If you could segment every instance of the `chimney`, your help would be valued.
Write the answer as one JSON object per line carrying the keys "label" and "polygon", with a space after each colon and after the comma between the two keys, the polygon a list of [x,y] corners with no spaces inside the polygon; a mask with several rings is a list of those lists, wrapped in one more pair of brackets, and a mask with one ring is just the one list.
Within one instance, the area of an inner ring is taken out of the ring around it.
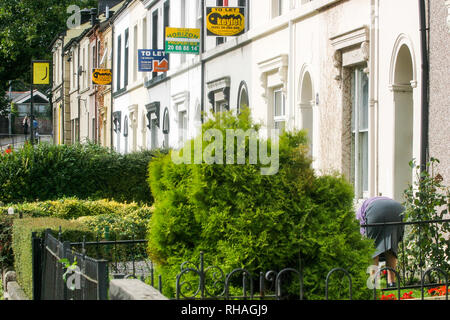
{"label": "chimney", "polygon": [[108,5],[107,5],[105,9],[105,18],[108,19],[110,18],[110,9]]}
{"label": "chimney", "polygon": [[92,8],[90,9],[91,21],[91,25],[94,26],[97,22],[97,10],[96,8]]}
{"label": "chimney", "polygon": [[81,15],[81,24],[85,24],[86,22],[90,21],[91,17],[91,14],[89,9],[83,9],[80,11]]}
{"label": "chimney", "polygon": [[[124,0],[99,0],[98,3],[98,14],[100,15],[104,13],[106,13],[106,7],[109,7],[110,10],[117,5],[123,1]],[[110,16],[112,15],[110,11]]]}

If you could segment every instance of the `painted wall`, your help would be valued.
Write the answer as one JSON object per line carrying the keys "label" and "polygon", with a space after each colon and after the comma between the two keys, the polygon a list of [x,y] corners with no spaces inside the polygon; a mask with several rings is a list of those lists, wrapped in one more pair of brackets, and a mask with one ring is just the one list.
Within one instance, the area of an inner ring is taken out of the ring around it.
{"label": "painted wall", "polygon": [[450,52],[450,1],[430,1],[430,83],[430,126],[429,130],[430,156],[439,159],[441,163],[436,170],[444,177],[443,183],[448,186],[450,185],[450,154],[449,150],[450,142],[450,120],[450,107],[449,82],[450,59],[448,57],[448,52]]}

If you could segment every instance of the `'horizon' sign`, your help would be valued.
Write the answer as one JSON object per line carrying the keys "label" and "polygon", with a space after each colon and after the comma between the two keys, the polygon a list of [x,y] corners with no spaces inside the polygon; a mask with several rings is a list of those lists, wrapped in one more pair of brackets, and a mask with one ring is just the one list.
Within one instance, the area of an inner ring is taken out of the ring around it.
{"label": "'horizon' sign", "polygon": [[166,27],[165,51],[167,52],[185,54],[200,54],[200,29],[184,28],[176,28]]}

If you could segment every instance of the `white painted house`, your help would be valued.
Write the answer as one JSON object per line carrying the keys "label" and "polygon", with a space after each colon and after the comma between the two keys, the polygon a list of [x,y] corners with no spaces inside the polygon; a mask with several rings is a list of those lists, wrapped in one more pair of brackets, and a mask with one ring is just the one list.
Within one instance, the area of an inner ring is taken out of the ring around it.
{"label": "white painted house", "polygon": [[345,174],[355,186],[355,198],[359,199],[380,194],[400,199],[403,191],[414,176],[407,163],[413,158],[419,159],[421,150],[420,69],[419,15],[417,2],[409,0],[352,0],[348,1],[332,0],[294,1],[284,0],[266,0],[249,2],[249,32],[236,38],[228,38],[224,44],[208,38],[206,42],[205,65],[205,100],[208,104],[206,109],[220,110],[225,106],[233,110],[248,101],[254,118],[268,128],[307,129],[315,168],[325,173],[334,170]]}
{"label": "white painted house", "polygon": [[170,70],[164,73],[137,73],[137,49],[164,49],[164,27],[200,28],[202,24],[202,0],[144,0],[129,2],[128,6],[114,18],[114,28],[113,143],[115,149],[123,153],[135,150],[182,146],[183,142],[197,134],[202,120],[201,111],[212,112],[250,107],[254,119],[268,129],[275,128],[283,130],[306,129],[310,140],[310,150],[317,172],[337,171],[345,174],[355,187],[355,198],[360,199],[376,195],[386,195],[400,200],[403,191],[414,177],[407,163],[413,158],[420,159],[421,147],[421,81],[419,15],[417,3],[411,0],[257,0],[205,0],[205,6],[244,6],[247,19],[246,32],[241,36],[224,38],[204,37],[204,52],[199,55],[170,54]]}

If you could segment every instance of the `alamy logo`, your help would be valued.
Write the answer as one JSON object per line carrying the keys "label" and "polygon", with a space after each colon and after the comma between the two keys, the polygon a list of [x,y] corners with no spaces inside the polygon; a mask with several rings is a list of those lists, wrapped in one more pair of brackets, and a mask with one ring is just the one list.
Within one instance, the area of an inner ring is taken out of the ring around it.
{"label": "alamy logo", "polygon": [[81,25],[81,12],[80,7],[79,7],[76,5],[70,5],[67,9],[67,13],[72,15],[67,19],[67,20],[66,24],[68,29],[79,29]]}
{"label": "alamy logo", "polygon": [[[278,173],[279,167],[279,129],[274,129],[270,130],[270,147],[267,141],[258,138],[258,133],[252,129],[245,131],[241,129],[226,129],[225,137],[221,130],[215,129],[208,129],[204,134],[193,141],[194,145],[194,153],[192,156],[192,147],[191,143],[184,144],[181,156],[179,151],[172,151],[172,161],[176,164],[200,164],[204,163],[209,164],[232,165],[236,164],[243,165],[247,163],[246,146],[248,140],[248,163],[254,165],[261,164],[260,171],[262,175],[274,175]],[[224,152],[224,145],[226,150]]]}
{"label": "alamy logo", "polygon": [[63,275],[63,279],[66,283],[68,289],[72,291],[81,289],[81,270],[77,264],[77,262],[76,257],[73,263],[70,263],[68,259],[64,258],[59,260],[59,261],[63,266],[66,270],[64,274]]}
{"label": "alamy logo", "polygon": [[[370,265],[365,272],[369,274],[369,278],[368,278],[366,283],[368,289],[372,289],[377,288],[375,289],[380,289],[380,275],[378,274],[379,268],[377,265]],[[376,279],[375,277],[376,275]]]}

